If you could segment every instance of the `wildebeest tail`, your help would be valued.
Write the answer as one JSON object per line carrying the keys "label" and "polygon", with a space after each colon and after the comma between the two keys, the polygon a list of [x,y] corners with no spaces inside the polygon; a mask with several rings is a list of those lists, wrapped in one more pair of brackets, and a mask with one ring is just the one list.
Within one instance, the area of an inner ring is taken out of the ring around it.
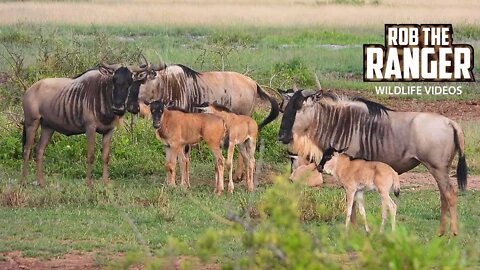
{"label": "wildebeest tail", "polygon": [[467,185],[467,165],[465,157],[465,151],[464,153],[465,147],[464,135],[461,128],[456,122],[452,121],[451,120],[451,124],[454,130],[454,137],[455,145],[459,155],[456,174],[457,176],[457,180],[458,186],[461,191],[465,190]]}
{"label": "wildebeest tail", "polygon": [[228,149],[230,142],[229,138],[230,134],[230,132],[229,128],[225,126],[226,130],[225,135],[223,139],[223,147],[224,149]]}
{"label": "wildebeest tail", "polygon": [[398,197],[399,197],[400,193],[400,183],[398,173],[394,172],[393,173],[393,191],[395,196]]}
{"label": "wildebeest tail", "polygon": [[276,118],[279,114],[279,106],[276,100],[265,92],[257,83],[257,93],[260,97],[260,98],[265,100],[269,100],[269,101],[271,105],[271,110],[268,116],[263,121],[259,126],[259,130],[260,130],[266,125],[276,119]]}

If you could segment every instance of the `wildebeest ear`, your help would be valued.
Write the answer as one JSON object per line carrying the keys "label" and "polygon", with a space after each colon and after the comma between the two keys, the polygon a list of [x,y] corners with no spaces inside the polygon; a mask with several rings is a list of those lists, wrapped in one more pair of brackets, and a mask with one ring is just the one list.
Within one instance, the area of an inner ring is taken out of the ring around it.
{"label": "wildebeest ear", "polygon": [[149,101],[145,100],[144,99],[144,103],[147,107],[148,106],[151,104]]}
{"label": "wildebeest ear", "polygon": [[348,149],[348,147],[341,149],[336,152],[340,153],[345,153]]}

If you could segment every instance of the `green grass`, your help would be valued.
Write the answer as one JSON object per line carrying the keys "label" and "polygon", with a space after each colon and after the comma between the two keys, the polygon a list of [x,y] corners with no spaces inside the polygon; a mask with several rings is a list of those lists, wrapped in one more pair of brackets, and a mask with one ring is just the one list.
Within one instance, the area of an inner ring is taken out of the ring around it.
{"label": "green grass", "polygon": [[[48,258],[75,251],[101,251],[112,255],[119,252],[125,252],[143,249],[142,240],[153,251],[164,248],[170,237],[175,238],[189,247],[188,254],[195,255],[194,247],[199,236],[208,229],[225,229],[226,225],[219,221],[217,217],[223,217],[230,213],[242,213],[246,201],[257,202],[269,185],[263,184],[254,195],[247,194],[242,186],[238,187],[233,195],[225,194],[220,197],[214,196],[212,187],[206,181],[195,179],[193,188],[187,192],[177,188],[164,187],[163,181],[152,183],[150,178],[116,179],[111,186],[105,188],[100,184],[93,190],[87,189],[81,180],[54,178],[50,177],[46,188],[42,189],[30,186],[18,191],[16,184],[3,183],[1,189],[3,203],[8,190],[17,190],[25,200],[19,207],[1,207],[0,232],[0,252],[20,250],[27,256],[39,256]],[[418,236],[421,242],[426,243],[437,237],[439,210],[438,192],[427,190],[422,191],[402,191],[401,197],[396,200],[399,206],[397,219],[399,224],[407,229],[410,233]],[[461,238],[459,245],[477,245],[480,238],[478,227],[480,220],[480,193],[476,191],[468,191],[458,198],[458,207]],[[307,229],[313,232],[324,226],[333,232],[343,223],[344,217],[341,208],[334,209],[336,214],[322,217],[322,213],[304,223]],[[324,188],[306,192],[317,206],[323,204],[331,207],[337,201],[342,202],[343,194],[339,189]],[[379,230],[379,196],[375,193],[371,193],[366,196],[366,208],[372,228]],[[229,257],[220,261],[236,258],[238,243],[226,243],[221,250],[226,250]],[[123,213],[132,220],[141,237],[141,241],[136,235]]]}
{"label": "green grass", "polygon": [[[314,87],[313,72],[317,72],[325,89],[350,89],[364,91],[374,95],[375,85],[384,85],[384,83],[364,83],[362,78],[363,70],[363,44],[373,43],[384,44],[384,27],[353,27],[349,28],[333,27],[289,27],[285,28],[234,26],[223,27],[135,26],[58,26],[48,25],[36,26],[19,24],[0,27],[0,42],[17,51],[25,58],[25,65],[36,65],[41,68],[32,68],[28,81],[29,85],[43,76],[74,76],[105,58],[111,61],[134,61],[134,55],[141,50],[151,61],[158,61],[159,57],[170,63],[181,63],[199,70],[218,70],[222,67],[220,53],[226,54],[225,69],[243,73],[248,71],[248,75],[262,84],[269,85],[271,77],[273,87],[290,88],[294,82],[303,87]],[[457,25],[455,29],[454,41],[473,42],[474,49],[478,50],[479,31],[476,25]],[[478,98],[480,88],[478,83],[462,83],[464,94],[460,96],[424,96],[415,98],[436,99],[465,99]],[[49,62],[38,62],[45,50],[51,55]],[[0,71],[7,71],[10,67],[7,61],[1,61]],[[59,71],[47,71],[55,62],[59,62]],[[479,77],[479,64],[474,67],[474,73]],[[80,52],[87,52],[87,56],[73,57]],[[480,57],[477,53],[475,57],[476,62],[480,62]]]}
{"label": "green grass", "polygon": [[[16,83],[0,84],[0,138],[0,252],[20,250],[27,256],[53,257],[74,251],[96,251],[107,256],[144,248],[142,241],[153,251],[165,250],[172,236],[187,245],[187,254],[196,255],[195,244],[200,235],[209,229],[220,230],[227,226],[220,219],[230,212],[244,214],[246,208],[259,201],[270,185],[264,183],[272,172],[281,172],[288,164],[284,146],[279,144],[276,139],[280,120],[266,127],[261,134],[266,146],[261,158],[264,162],[260,175],[262,184],[254,195],[246,194],[243,185],[237,185],[234,195],[213,196],[212,180],[214,175],[212,156],[203,144],[192,152],[192,189],[188,191],[165,186],[164,157],[163,147],[155,138],[149,121],[135,119],[133,129],[128,118],[125,125],[117,129],[113,138],[110,166],[112,184],[106,188],[98,180],[101,176],[100,137],[97,138],[94,174],[97,188],[90,190],[84,184],[86,161],[85,136],[55,136],[47,149],[44,163],[47,187],[42,189],[29,185],[25,188],[18,187],[21,162],[21,130],[14,126],[20,121],[11,120],[4,110],[20,114],[19,100],[23,92]],[[107,57],[113,61],[134,61],[139,51],[143,51],[151,61],[157,61],[159,55],[169,63],[183,63],[199,70],[220,69],[219,56],[214,52],[235,49],[227,55],[226,68],[240,72],[249,71],[248,75],[262,84],[268,85],[273,74],[272,87],[289,88],[294,80],[302,87],[314,87],[312,72],[317,71],[325,89],[346,89],[373,92],[376,83],[362,83],[362,43],[383,43],[383,28],[334,28],[314,27],[296,28],[132,26],[123,27],[83,26],[49,26],[15,25],[0,27],[0,42],[25,58],[25,79],[30,84],[41,78],[51,76],[73,76]],[[439,195],[437,191],[403,191],[398,201],[398,223],[420,238],[420,243],[430,243],[437,237],[440,209]],[[341,233],[337,228],[343,225],[342,190],[324,188],[306,192],[301,211],[305,227],[311,232],[327,229],[332,246]],[[479,246],[480,196],[478,191],[470,190],[458,197],[460,236],[454,244],[463,247]],[[480,174],[480,130],[476,122],[460,122],[466,135],[466,155],[471,174]],[[373,193],[366,196],[367,213],[374,228],[379,229],[379,196]],[[479,41],[480,36],[479,26],[456,26],[454,40]],[[459,97],[421,97],[431,99],[479,99],[479,83],[462,83],[465,94]],[[228,256],[218,260],[226,261],[238,258],[240,244],[234,240],[221,244]],[[2,57],[0,72],[11,72],[8,62]],[[258,123],[267,114],[262,111],[254,115]],[[34,178],[34,162],[30,162],[30,184]],[[131,227],[124,213],[134,222],[136,229]],[[48,61],[41,57],[43,52],[48,52]],[[475,65],[475,75],[479,76],[479,65]],[[0,47],[0,55],[5,56],[5,48]],[[479,54],[475,54],[476,63],[480,61]],[[328,45],[341,45],[345,47],[335,48]],[[138,230],[142,239],[133,231]]]}

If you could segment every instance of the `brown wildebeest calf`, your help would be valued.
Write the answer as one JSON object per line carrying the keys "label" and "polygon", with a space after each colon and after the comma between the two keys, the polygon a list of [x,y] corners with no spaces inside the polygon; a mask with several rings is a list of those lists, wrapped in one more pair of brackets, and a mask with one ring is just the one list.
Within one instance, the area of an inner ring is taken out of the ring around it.
{"label": "brown wildebeest calf", "polygon": [[303,181],[307,186],[314,187],[320,186],[323,182],[323,178],[321,173],[317,171],[315,163],[311,163],[307,164],[303,164],[297,167],[291,174],[289,178],[293,182],[299,181]]}
{"label": "brown wildebeest calf", "polygon": [[215,170],[215,194],[220,195],[224,189],[223,182],[224,160],[221,148],[222,145],[228,145],[228,129],[223,119],[214,115],[199,113],[190,113],[172,108],[166,108],[162,101],[155,101],[151,103],[145,102],[150,108],[153,122],[153,126],[156,130],[156,138],[166,145],[166,154],[167,158],[165,166],[167,173],[167,184],[171,185],[175,185],[175,172],[177,157],[180,156],[181,178],[181,185],[190,187],[189,174],[188,154],[187,151],[188,145],[197,144],[203,139],[207,144],[211,150],[215,158],[216,165]]}
{"label": "brown wildebeest calf", "polygon": [[[238,145],[239,151],[245,162],[247,168],[246,175],[247,191],[254,191],[254,181],[255,159],[256,141],[258,133],[258,125],[251,117],[244,115],[239,115],[232,112],[226,107],[214,102],[212,105],[207,102],[195,107],[206,113],[210,113],[220,117],[224,120],[229,130],[229,141],[227,159],[226,164],[229,176],[228,192],[233,193],[234,188],[233,177],[233,157],[235,145]],[[237,170],[242,170],[241,168],[237,168]]]}
{"label": "brown wildebeest calf", "polygon": [[392,230],[395,230],[396,205],[389,195],[390,190],[393,189],[394,195],[399,196],[400,190],[399,178],[397,172],[387,164],[375,161],[368,161],[360,159],[352,159],[347,155],[332,148],[328,148],[325,152],[319,165],[319,169],[334,176],[343,186],[346,192],[347,211],[345,225],[348,227],[353,208],[354,199],[358,204],[360,213],[364,221],[366,231],[369,232],[363,200],[363,190],[377,190],[381,196],[382,202],[382,219],[380,231],[383,232],[385,223],[387,218],[387,207],[390,212],[392,221]]}

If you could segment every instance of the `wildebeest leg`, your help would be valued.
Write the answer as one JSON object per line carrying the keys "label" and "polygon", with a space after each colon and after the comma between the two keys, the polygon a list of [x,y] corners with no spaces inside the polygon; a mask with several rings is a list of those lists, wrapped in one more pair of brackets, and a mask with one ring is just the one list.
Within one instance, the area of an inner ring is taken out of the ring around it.
{"label": "wildebeest leg", "polygon": [[229,193],[233,193],[234,189],[233,176],[233,155],[235,146],[234,143],[230,143],[229,148],[228,146],[227,156],[226,165],[229,175],[228,191]]}
{"label": "wildebeest leg", "polygon": [[45,184],[43,173],[43,163],[44,153],[45,149],[49,142],[53,134],[54,130],[44,126],[42,126],[41,129],[41,134],[40,139],[37,146],[37,154],[37,182],[42,188]]}
{"label": "wildebeest leg", "polygon": [[355,190],[345,189],[346,193],[346,216],[345,225],[347,229],[350,222],[350,218],[353,210],[353,206],[355,194],[356,192]]}
{"label": "wildebeest leg", "polygon": [[238,155],[237,162],[237,164],[233,178],[236,183],[241,182],[244,175],[244,171],[245,165],[243,158],[241,155]]}
{"label": "wildebeest leg", "polygon": [[[186,145],[181,153],[180,157],[182,176],[182,186],[183,184],[183,178],[185,182],[188,189],[190,187],[189,174],[189,159],[190,149],[190,145]],[[182,167],[183,165],[183,169]]]}
{"label": "wildebeest leg", "polygon": [[457,235],[458,231],[457,224],[456,197],[456,193],[451,184],[449,179],[448,172],[448,166],[444,166],[440,168],[434,168],[428,164],[424,163],[424,164],[432,175],[433,175],[437,183],[440,192],[441,204],[440,230],[440,235],[444,235],[445,231],[445,226],[446,216],[447,210],[450,214],[450,228],[453,235]]}
{"label": "wildebeest leg", "polygon": [[384,229],[387,218],[388,210],[390,202],[387,197],[384,193],[380,193],[381,199],[381,208],[382,218],[381,222],[380,231],[382,234],[384,231]]}
{"label": "wildebeest leg", "polygon": [[178,146],[169,145],[171,146],[167,148],[167,158],[165,166],[166,167],[167,175],[167,184],[170,185],[174,186],[177,184],[175,183],[176,167],[177,157],[179,152],[182,148]]}
{"label": "wildebeest leg", "polygon": [[390,204],[389,203],[389,208],[391,216],[392,227],[392,231],[394,231],[396,227],[396,214],[397,206],[393,200],[391,198],[388,193],[387,193]]}
{"label": "wildebeest leg", "polygon": [[352,211],[350,219],[350,221],[352,224],[352,225],[356,226],[356,206],[357,204],[354,200],[352,207]]}
{"label": "wildebeest leg", "polygon": [[255,156],[254,156],[256,148],[256,143],[253,139],[249,139],[247,143],[246,152],[247,150],[247,158],[244,159],[247,161],[247,173],[249,177],[248,179],[247,177],[247,190],[249,191],[253,191],[255,187],[254,182],[255,162]]}
{"label": "wildebeest leg", "polygon": [[113,133],[113,129],[102,136],[102,153],[103,169],[102,178],[105,185],[108,184],[109,178],[109,173],[108,168],[110,156],[110,150],[111,140]]}
{"label": "wildebeest leg", "polygon": [[215,158],[216,166],[216,186],[215,193],[220,196],[224,189],[224,181],[223,177],[224,167],[224,158],[220,147],[221,146],[213,144],[215,145],[210,145],[210,147],[212,151]]}
{"label": "wildebeest leg", "polygon": [[[250,164],[248,153],[247,145],[245,145],[249,142],[244,142],[246,143],[239,144],[238,147],[240,153],[239,157],[241,156],[246,162],[247,160],[246,164]],[[253,191],[253,176],[250,171],[249,168],[247,168],[246,173],[246,186],[247,190],[252,191]],[[251,182],[251,187],[249,186],[250,184]],[[252,190],[248,189],[251,188]]]}
{"label": "wildebeest leg", "polygon": [[181,186],[186,187],[190,187],[189,178],[188,166],[189,166],[188,162],[189,156],[188,158],[188,153],[185,152],[185,147],[189,147],[185,145],[184,149],[182,149],[180,154],[179,155],[180,166],[181,176]]}
{"label": "wildebeest leg", "polygon": [[36,130],[38,129],[39,123],[40,121],[37,119],[28,124],[25,121],[24,132],[25,140],[25,144],[23,147],[23,159],[22,176],[22,180],[21,178],[22,185],[25,185],[27,179],[28,173],[28,164],[30,156],[31,149],[34,142]]}
{"label": "wildebeest leg", "polygon": [[87,186],[92,187],[93,187],[92,173],[93,173],[94,154],[95,142],[95,137],[96,131],[94,127],[88,127],[86,131],[87,151],[87,165],[86,182]]}
{"label": "wildebeest leg", "polygon": [[355,201],[358,203],[359,211],[363,219],[364,224],[366,232],[370,232],[369,227],[367,222],[366,213],[364,206],[363,192],[361,191],[357,191],[355,195]]}

